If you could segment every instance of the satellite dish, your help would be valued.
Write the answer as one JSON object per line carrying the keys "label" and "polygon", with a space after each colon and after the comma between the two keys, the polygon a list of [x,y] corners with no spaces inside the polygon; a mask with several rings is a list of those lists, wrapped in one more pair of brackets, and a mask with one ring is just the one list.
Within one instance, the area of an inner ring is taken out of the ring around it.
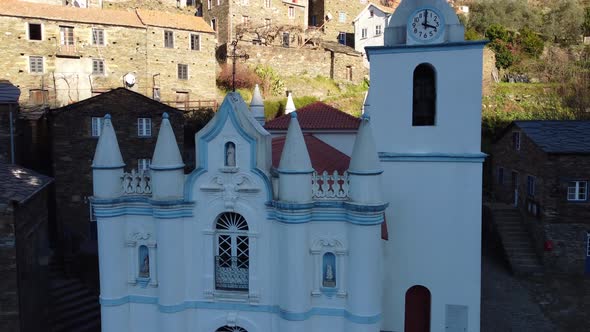
{"label": "satellite dish", "polygon": [[328,21],[332,20],[333,17],[331,13],[327,13],[326,18],[327,22]]}
{"label": "satellite dish", "polygon": [[132,73],[127,73],[123,78],[126,85],[126,86],[131,87],[136,83],[136,78],[134,74]]}

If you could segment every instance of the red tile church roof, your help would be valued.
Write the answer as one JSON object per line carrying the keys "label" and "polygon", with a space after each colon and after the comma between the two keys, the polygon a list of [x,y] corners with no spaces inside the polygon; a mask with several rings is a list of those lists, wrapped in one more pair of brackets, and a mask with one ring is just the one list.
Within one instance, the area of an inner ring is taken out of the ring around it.
{"label": "red tile church roof", "polygon": [[[325,171],[332,172],[336,169],[341,175],[347,170],[350,162],[350,157],[331,146],[321,140],[310,134],[305,134],[304,139],[309,153],[313,168],[319,173]],[[281,156],[285,142],[286,136],[272,138],[272,163],[275,168],[278,168]]]}
{"label": "red tile church roof", "polygon": [[[297,117],[302,130],[357,130],[360,123],[360,119],[339,110],[322,102],[315,102],[298,110],[297,111]],[[286,114],[268,122],[264,125],[267,130],[287,130],[290,119],[290,115]]]}

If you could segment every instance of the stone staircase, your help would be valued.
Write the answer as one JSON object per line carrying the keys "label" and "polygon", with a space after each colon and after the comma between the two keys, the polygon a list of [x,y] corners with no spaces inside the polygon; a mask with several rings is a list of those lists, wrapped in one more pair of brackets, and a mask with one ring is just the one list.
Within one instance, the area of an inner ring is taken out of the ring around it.
{"label": "stone staircase", "polygon": [[57,259],[52,258],[49,266],[50,270],[49,275],[50,279],[49,292],[51,306],[50,307],[50,320],[51,332],[100,332],[100,308],[98,296],[90,291],[81,281],[72,277],[68,277],[64,271],[63,265],[59,263]]}
{"label": "stone staircase", "polygon": [[493,215],[493,220],[500,237],[505,254],[513,273],[518,274],[540,274],[544,271],[542,264],[534,249],[532,240],[523,222],[522,217],[518,209],[508,204],[490,204],[489,206]]}

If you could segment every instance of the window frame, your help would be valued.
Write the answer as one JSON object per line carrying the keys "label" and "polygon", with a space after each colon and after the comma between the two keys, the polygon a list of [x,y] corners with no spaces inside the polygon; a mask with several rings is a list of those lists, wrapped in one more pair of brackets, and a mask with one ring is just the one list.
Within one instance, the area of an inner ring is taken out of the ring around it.
{"label": "window frame", "polygon": [[521,132],[519,131],[513,131],[512,134],[512,148],[516,151],[520,151],[521,149]]}
{"label": "window frame", "polygon": [[[242,292],[247,293],[250,289],[250,274],[252,263],[252,249],[250,229],[250,225],[244,216],[235,212],[227,211],[218,215],[215,220],[214,229],[214,248],[213,252],[215,264],[215,290],[219,291]],[[247,288],[233,287],[224,287],[221,278],[217,275],[223,268],[236,269],[247,269]]]}
{"label": "window frame", "polygon": [[177,79],[182,80],[188,80],[189,74],[188,64],[183,64],[179,63],[178,65],[177,63]]}
{"label": "window frame", "polygon": [[174,32],[171,30],[164,30],[164,48],[174,48]]}
{"label": "window frame", "polygon": [[527,175],[526,185],[527,195],[530,197],[535,197],[536,187],[536,177],[532,175]]}
{"label": "window frame", "polygon": [[271,8],[272,6],[272,0],[264,0],[264,8]]}
{"label": "window frame", "polygon": [[102,133],[103,117],[91,117],[90,136],[92,137],[99,138]]}
{"label": "window frame", "polygon": [[[568,181],[567,183],[566,198],[568,202],[584,202],[588,201],[588,181],[584,180],[575,180],[573,181]],[[575,184],[574,185],[573,189],[575,190],[573,198],[570,198],[570,188],[572,188],[571,184]],[[584,193],[580,192],[580,186],[583,182],[584,186]]]}
{"label": "window frame", "polygon": [[379,24],[375,26],[375,36],[377,37],[382,35],[383,33],[382,25],[380,24]]}
{"label": "window frame", "polygon": [[150,170],[151,162],[151,158],[141,158],[137,159],[137,168],[138,172],[149,172]]}
{"label": "window frame", "polygon": [[105,76],[106,74],[106,68],[104,59],[94,58],[92,60],[92,75],[99,76]]}
{"label": "window frame", "polygon": [[[413,72],[413,88],[412,97],[413,101],[412,106],[412,127],[434,127],[437,123],[438,83],[436,68],[430,63],[425,62],[416,66]],[[427,101],[430,105],[424,105]],[[431,95],[427,95],[429,91]]]}
{"label": "window frame", "polygon": [[[43,56],[31,55],[33,56],[29,56],[29,62],[28,60],[29,69],[29,73],[39,75],[44,74],[45,65],[44,62],[44,58]],[[39,66],[40,66],[40,70],[37,70]]]}
{"label": "window frame", "polygon": [[[43,41],[43,25],[44,24],[40,23],[27,22],[27,36],[29,41]],[[39,26],[39,39],[32,39],[31,36],[31,25],[34,25]]]}
{"label": "window frame", "polygon": [[295,19],[295,7],[293,6],[288,6],[288,18],[291,19]]}
{"label": "window frame", "polygon": [[[59,27],[60,39],[60,45],[65,46],[74,46],[75,44],[75,38],[74,27],[72,26],[60,25]],[[71,41],[70,39],[71,36]]]}
{"label": "window frame", "polygon": [[[201,38],[200,34],[196,33],[190,33],[189,38],[189,46],[190,50],[195,51],[201,51]],[[195,42],[196,39],[196,44]]]}
{"label": "window frame", "polygon": [[149,117],[138,117],[137,120],[137,136],[143,138],[148,138],[152,137],[152,119]]}
{"label": "window frame", "polygon": [[361,28],[361,39],[365,39],[368,38],[368,28],[364,27],[366,28]]}
{"label": "window frame", "polygon": [[338,15],[338,22],[341,23],[346,23],[347,15],[347,13],[345,12],[339,12]]}
{"label": "window frame", "polygon": [[[105,30],[102,28],[92,28],[91,31],[91,42],[93,46],[104,46],[106,45]],[[97,32],[101,32],[99,33],[97,35]]]}

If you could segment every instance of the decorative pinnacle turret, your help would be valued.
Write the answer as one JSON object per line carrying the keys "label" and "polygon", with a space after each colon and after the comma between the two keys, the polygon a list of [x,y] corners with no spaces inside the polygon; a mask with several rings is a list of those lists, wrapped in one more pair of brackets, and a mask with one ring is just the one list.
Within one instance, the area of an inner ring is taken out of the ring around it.
{"label": "decorative pinnacle turret", "polygon": [[162,120],[150,168],[153,170],[169,170],[183,168],[184,164],[181,155],[172,127],[170,123],[168,113],[163,113]]}
{"label": "decorative pinnacle turret", "polygon": [[250,109],[255,119],[262,125],[264,125],[265,121],[265,115],[264,104],[260,91],[258,84],[256,84],[253,94],[253,96],[250,105]]}
{"label": "decorative pinnacle turret", "polygon": [[113,125],[112,125],[110,113],[104,116],[100,134],[92,165],[92,168],[97,169],[106,169],[123,168],[125,165],[120,150]]}
{"label": "decorative pinnacle turret", "polygon": [[296,111],[296,108],[293,101],[292,94],[293,93],[289,93],[287,103],[285,109],[285,114],[288,114]]}
{"label": "decorative pinnacle turret", "polygon": [[352,174],[356,173],[363,174],[381,174],[382,172],[374,140],[370,123],[370,116],[366,113],[361,116],[361,121],[353,149],[348,172]]}
{"label": "decorative pinnacle turret", "polygon": [[279,172],[292,173],[294,172],[299,173],[313,172],[313,169],[302,131],[298,121],[296,112],[292,112],[287,134],[279,165]]}

